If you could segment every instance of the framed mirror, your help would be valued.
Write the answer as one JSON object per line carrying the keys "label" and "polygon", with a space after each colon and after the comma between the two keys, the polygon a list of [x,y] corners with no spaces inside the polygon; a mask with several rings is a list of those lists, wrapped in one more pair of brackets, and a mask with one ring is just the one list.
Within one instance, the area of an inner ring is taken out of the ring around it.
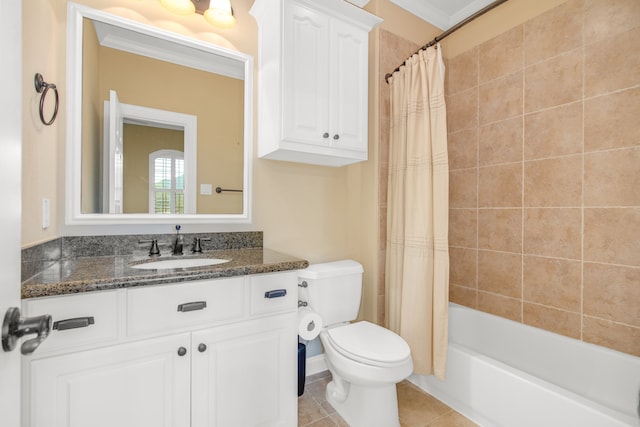
{"label": "framed mirror", "polygon": [[253,93],[253,58],[249,55],[73,3],[69,3],[67,26],[67,149],[65,225],[152,224],[245,224],[251,222],[251,168]]}

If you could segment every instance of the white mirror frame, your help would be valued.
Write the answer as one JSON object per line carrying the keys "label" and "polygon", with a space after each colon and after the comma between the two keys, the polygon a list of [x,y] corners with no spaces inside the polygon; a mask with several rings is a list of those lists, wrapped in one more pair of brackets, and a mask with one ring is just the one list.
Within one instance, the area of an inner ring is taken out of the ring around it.
{"label": "white mirror frame", "polygon": [[[65,191],[65,227],[68,234],[73,234],[74,227],[79,229],[89,225],[88,231],[103,232],[99,226],[123,226],[142,225],[193,224],[222,225],[251,224],[251,169],[253,138],[253,60],[252,56],[124,18],[73,3],[68,3],[67,24],[67,125]],[[244,70],[244,131],[243,210],[242,214],[192,214],[170,215],[130,214],[85,214],[81,212],[82,136],[82,65],[83,21],[84,17],[90,19],[130,30],[160,40],[164,43],[173,43],[177,46],[194,48],[207,54],[211,54],[242,63]]]}

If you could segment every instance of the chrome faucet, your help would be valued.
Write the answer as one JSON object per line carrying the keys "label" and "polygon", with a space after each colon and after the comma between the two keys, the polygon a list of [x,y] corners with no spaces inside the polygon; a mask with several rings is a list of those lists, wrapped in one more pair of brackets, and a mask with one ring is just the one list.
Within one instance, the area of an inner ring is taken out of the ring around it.
{"label": "chrome faucet", "polygon": [[180,225],[176,225],[175,227],[176,231],[176,239],[174,243],[173,248],[172,254],[175,255],[183,255],[183,248],[184,242],[183,237],[180,233],[181,226]]}

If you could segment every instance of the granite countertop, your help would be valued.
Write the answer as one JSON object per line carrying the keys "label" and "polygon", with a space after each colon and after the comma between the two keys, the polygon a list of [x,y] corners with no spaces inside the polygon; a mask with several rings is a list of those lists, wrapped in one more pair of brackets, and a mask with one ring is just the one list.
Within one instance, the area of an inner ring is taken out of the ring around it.
{"label": "granite countertop", "polygon": [[[58,261],[22,284],[22,299],[79,293],[113,289],[171,283],[292,270],[303,269],[309,265],[308,261],[262,248],[247,248],[243,249],[211,250],[197,256],[166,256],[155,258],[136,256],[108,256],[77,258]],[[130,265],[145,262],[150,262],[177,258],[208,258],[231,259],[226,263],[199,267],[152,270],[134,269]]]}

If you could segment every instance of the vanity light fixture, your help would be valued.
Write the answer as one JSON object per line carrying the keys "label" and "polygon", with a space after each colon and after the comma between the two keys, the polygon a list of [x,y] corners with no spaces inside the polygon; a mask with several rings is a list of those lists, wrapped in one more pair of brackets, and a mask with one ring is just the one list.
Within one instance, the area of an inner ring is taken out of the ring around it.
{"label": "vanity light fixture", "polygon": [[193,13],[197,13],[203,15],[206,21],[215,26],[223,28],[230,28],[234,26],[236,22],[230,0],[160,0],[161,4],[167,9],[174,13],[182,15],[188,15]]}
{"label": "vanity light fixture", "polygon": [[224,28],[230,28],[234,26],[236,22],[231,5],[230,0],[210,0],[209,7],[204,13],[204,17],[210,24]]}
{"label": "vanity light fixture", "polygon": [[160,3],[167,9],[172,12],[176,14],[183,15],[189,15],[195,13],[196,9],[194,3],[190,0],[160,0]]}

